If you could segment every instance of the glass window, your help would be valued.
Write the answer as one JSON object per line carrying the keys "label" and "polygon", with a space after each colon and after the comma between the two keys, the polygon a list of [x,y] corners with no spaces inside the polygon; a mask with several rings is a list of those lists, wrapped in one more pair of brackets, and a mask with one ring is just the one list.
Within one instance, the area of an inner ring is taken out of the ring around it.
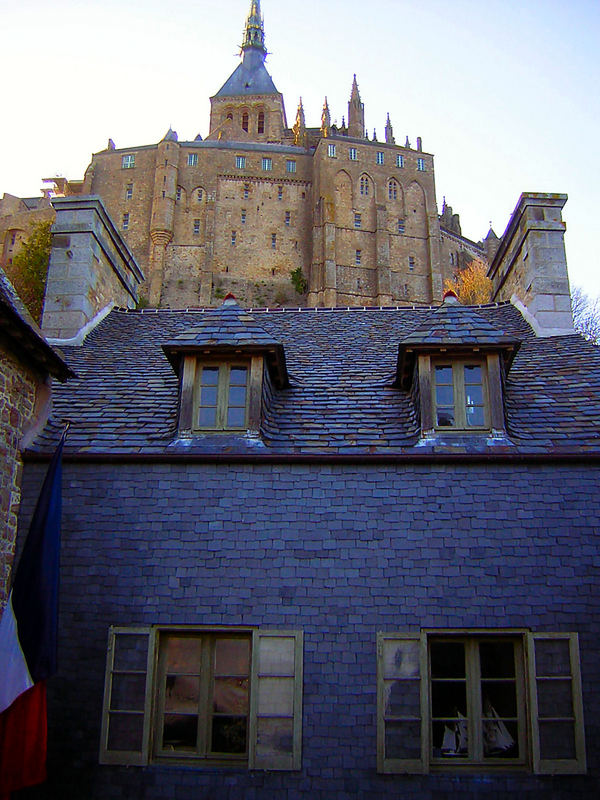
{"label": "glass window", "polygon": [[246,157],[241,155],[237,155],[236,157],[235,164],[237,169],[245,169],[246,167]]}
{"label": "glass window", "polygon": [[200,233],[200,219],[194,219],[193,224],[193,231],[194,235],[199,235]]}
{"label": "glass window", "polygon": [[400,217],[397,221],[397,232],[402,235],[405,231],[405,220],[401,218]]}
{"label": "glass window", "polygon": [[260,111],[258,115],[257,128],[257,133],[259,134],[263,134],[265,130],[265,115],[264,111]]}
{"label": "glass window", "polygon": [[[224,363],[207,363],[198,366],[197,371],[196,400],[197,413],[195,429],[211,429],[220,430],[243,429],[247,424],[248,365]],[[233,232],[231,245],[235,244]]]}
{"label": "glass window", "polygon": [[384,163],[384,152],[379,150],[376,154],[376,164],[379,165],[383,165]]}
{"label": "glass window", "polygon": [[268,157],[263,157],[262,162],[262,170],[265,171],[271,171],[272,169],[272,158]]}
{"label": "glass window", "polygon": [[388,200],[394,201],[398,199],[398,182],[393,179],[388,182]]}
{"label": "glass window", "polygon": [[248,132],[249,128],[249,117],[248,112],[243,112],[242,117],[242,127],[243,131]]}
{"label": "glass window", "polygon": [[331,159],[332,158],[336,157],[336,145],[333,143],[329,143],[328,146],[328,155]]}
{"label": "glass window", "polygon": [[436,428],[484,429],[489,427],[485,368],[483,362],[451,361],[442,363],[433,363],[433,399],[435,411],[434,424]]}
{"label": "glass window", "polygon": [[291,213],[290,211],[286,211],[285,214],[285,224],[286,226],[290,226],[291,222]]}
{"label": "glass window", "polygon": [[176,190],[176,202],[180,202],[181,201],[182,193],[182,188],[178,186]]}
{"label": "glass window", "polygon": [[243,198],[245,199],[249,199],[250,189],[250,185],[248,184],[244,184],[243,191]]}
{"label": "glass window", "polygon": [[432,766],[438,771],[446,766],[454,772],[460,767],[496,770],[503,766],[508,770],[529,768],[538,773],[580,773],[585,771],[585,760],[577,635],[567,633],[549,634],[502,631],[493,632],[429,632],[398,634],[378,634],[378,771],[390,773],[424,773]]}
{"label": "glass window", "polygon": [[355,254],[355,262],[356,266],[361,264],[362,256],[362,252],[360,249],[356,249]]}
{"label": "glass window", "polygon": [[129,227],[129,213],[124,213],[122,219],[122,230],[127,231]]}
{"label": "glass window", "polygon": [[196,192],[196,198],[198,202],[202,202],[203,198],[203,190],[202,188],[198,188]]}
{"label": "glass window", "polygon": [[131,200],[133,196],[133,183],[131,183],[126,185],[125,198],[127,200]]}
{"label": "glass window", "polygon": [[235,248],[236,244],[237,235],[236,231],[232,231],[231,234],[231,246]]}
{"label": "glass window", "polygon": [[280,202],[283,198],[283,188],[284,187],[280,186],[278,188],[278,199]]}
{"label": "glass window", "polygon": [[296,173],[296,170],[297,164],[295,160],[287,160],[286,163],[286,172],[289,173]]}
{"label": "glass window", "polygon": [[128,154],[122,156],[122,169],[135,168],[135,154]]}
{"label": "glass window", "polygon": [[187,165],[190,166],[197,166],[198,164],[198,154],[196,153],[189,153],[187,157]]}
{"label": "glass window", "polygon": [[404,156],[401,154],[397,154],[396,157],[396,164],[397,168],[403,168],[404,166]]}
{"label": "glass window", "polygon": [[417,167],[418,171],[425,171],[425,160],[422,158],[418,158],[417,161]]}
{"label": "glass window", "polygon": [[357,152],[357,148],[351,147],[349,149],[349,159],[354,161],[358,160]]}
{"label": "glass window", "polygon": [[368,176],[361,176],[359,185],[360,187],[360,194],[363,196],[368,196],[370,192],[370,188],[369,184],[370,182]]}
{"label": "glass window", "polygon": [[360,229],[361,227],[361,214],[356,212],[354,214],[354,228],[356,229]]}
{"label": "glass window", "polygon": [[245,224],[246,222],[246,212],[247,211],[243,210],[241,212],[241,224]]}
{"label": "glass window", "polygon": [[415,267],[415,257],[413,256],[409,256],[408,259],[408,263],[409,271],[413,271]]}
{"label": "glass window", "polygon": [[276,233],[271,233],[271,247],[272,249],[276,249],[277,243],[277,237]]}

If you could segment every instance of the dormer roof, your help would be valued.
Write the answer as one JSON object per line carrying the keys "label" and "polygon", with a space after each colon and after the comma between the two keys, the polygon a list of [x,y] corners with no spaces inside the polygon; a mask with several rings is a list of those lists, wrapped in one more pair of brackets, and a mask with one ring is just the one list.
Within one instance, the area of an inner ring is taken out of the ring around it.
{"label": "dormer roof", "polygon": [[257,323],[254,317],[238,305],[233,295],[228,295],[221,306],[217,309],[206,311],[197,323],[169,341],[162,344],[162,349],[177,373],[179,373],[182,353],[191,353],[212,355],[253,354],[264,354],[273,379],[280,389],[289,384],[283,345],[275,339]]}

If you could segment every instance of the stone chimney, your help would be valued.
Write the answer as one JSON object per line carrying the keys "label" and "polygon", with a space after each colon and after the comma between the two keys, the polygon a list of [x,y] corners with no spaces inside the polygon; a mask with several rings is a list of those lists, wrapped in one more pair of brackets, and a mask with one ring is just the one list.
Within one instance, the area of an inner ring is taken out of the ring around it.
{"label": "stone chimney", "polygon": [[78,196],[52,199],[56,213],[56,219],[52,227],[52,249],[49,264],[41,329],[50,342],[70,340],[75,344],[98,316],[114,306],[135,308],[138,298],[138,286],[144,277],[129,249],[115,227],[99,196]]}
{"label": "stone chimney", "polygon": [[566,226],[562,218],[562,210],[567,200],[567,194],[533,193],[522,193],[500,243],[488,273],[493,283],[493,301],[509,300],[519,306],[534,328],[538,336],[548,336],[573,334],[573,326],[564,239]]}

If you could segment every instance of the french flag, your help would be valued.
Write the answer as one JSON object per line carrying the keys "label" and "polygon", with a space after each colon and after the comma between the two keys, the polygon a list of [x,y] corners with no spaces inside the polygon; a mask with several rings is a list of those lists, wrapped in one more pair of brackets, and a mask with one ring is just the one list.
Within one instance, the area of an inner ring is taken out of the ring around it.
{"label": "french flag", "polygon": [[17,568],[8,601],[0,621],[0,800],[8,799],[10,792],[46,781],[47,716],[46,711],[46,680],[56,672],[58,593],[60,542],[62,456],[66,434],[65,430],[47,472]]}

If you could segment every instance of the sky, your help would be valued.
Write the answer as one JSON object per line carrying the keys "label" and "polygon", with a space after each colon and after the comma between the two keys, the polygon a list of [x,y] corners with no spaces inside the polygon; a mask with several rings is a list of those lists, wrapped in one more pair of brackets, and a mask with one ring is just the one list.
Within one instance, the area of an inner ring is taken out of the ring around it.
{"label": "sky", "polygon": [[[463,234],[477,241],[486,235],[490,225],[501,236],[522,191],[563,192],[570,196],[562,215],[567,222],[566,247],[571,282],[593,296],[600,295],[597,188],[600,183],[600,0],[362,0],[305,0],[301,3],[262,0],[269,70],[285,101],[289,126],[301,96],[308,126],[318,126],[325,95],[334,121],[345,117],[353,76],[356,72],[369,134],[382,140],[388,111],[398,144],[422,136],[424,150],[434,154],[438,209],[444,199],[460,214]],[[249,0],[178,0],[177,4],[157,0],[1,0],[0,73],[3,77],[4,98],[0,136],[0,191],[20,196],[39,196],[43,178],[59,175],[80,180],[93,153],[104,149],[110,136],[119,148],[156,143],[172,125],[183,142],[208,133],[209,100],[236,67]]]}

